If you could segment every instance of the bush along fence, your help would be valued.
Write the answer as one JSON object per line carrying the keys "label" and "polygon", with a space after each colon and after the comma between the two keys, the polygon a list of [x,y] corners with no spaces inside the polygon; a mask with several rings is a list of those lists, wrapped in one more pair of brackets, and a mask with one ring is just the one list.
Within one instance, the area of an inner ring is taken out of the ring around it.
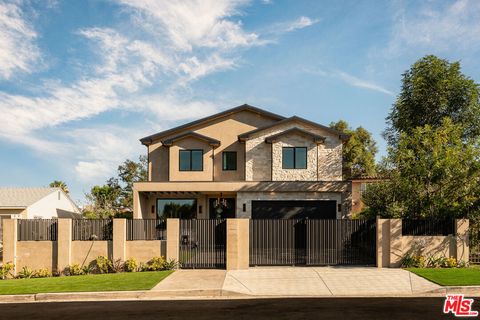
{"label": "bush along fence", "polygon": [[[259,263],[258,254],[280,255],[284,249],[279,241],[270,243],[267,249],[252,255],[252,245],[261,234],[253,234],[250,219],[227,219],[220,222],[203,220],[182,221],[178,219],[167,219],[166,223],[159,220],[130,220],[124,219],[102,220],[73,220],[69,219],[47,220],[27,220],[3,219],[3,265],[10,263],[12,274],[24,273],[29,274],[29,270],[41,270],[40,274],[50,272],[62,272],[68,268],[73,273],[88,272],[88,266],[99,257],[105,257],[114,269],[138,268],[140,270],[148,270],[147,263],[154,257],[164,257],[165,261],[178,261],[183,268],[225,268],[229,270],[246,269]],[[371,222],[368,234],[372,233],[372,241],[363,241],[361,246],[357,248],[359,240],[364,238],[363,233],[345,231],[342,223],[337,229],[328,230],[334,233],[341,232],[333,244],[327,233],[323,234],[325,228],[315,228],[312,237],[307,245],[306,255],[310,254],[311,249],[319,250],[323,261],[336,261],[337,265],[346,259],[328,259],[333,254],[339,257],[353,253],[348,248],[357,250],[357,254],[369,254],[372,258],[372,265],[379,267],[424,266],[448,267],[467,265],[469,258],[469,220],[459,220],[432,225],[428,222],[414,222],[397,219],[378,219]],[[284,235],[293,242],[292,248],[298,250],[296,241],[303,240],[296,236],[300,229],[296,226]],[[364,263],[364,259],[347,260],[360,264]],[[274,232],[283,233],[285,228],[280,228]],[[201,227],[212,224],[211,228]],[[256,262],[252,260],[252,256],[256,258]]]}

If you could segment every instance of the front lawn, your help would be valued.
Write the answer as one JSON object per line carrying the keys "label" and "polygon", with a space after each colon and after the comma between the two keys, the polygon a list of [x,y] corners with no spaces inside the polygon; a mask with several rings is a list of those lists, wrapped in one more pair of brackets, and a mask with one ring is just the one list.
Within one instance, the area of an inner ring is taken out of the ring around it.
{"label": "front lawn", "polygon": [[107,274],[72,276],[26,279],[0,280],[0,294],[28,294],[43,293],[66,292],[122,291],[149,290],[173,272],[169,269],[168,271],[148,272],[119,273]]}
{"label": "front lawn", "polygon": [[480,285],[480,268],[476,267],[472,267],[468,268],[408,268],[407,270],[416,274],[431,281],[443,286],[467,286]]}

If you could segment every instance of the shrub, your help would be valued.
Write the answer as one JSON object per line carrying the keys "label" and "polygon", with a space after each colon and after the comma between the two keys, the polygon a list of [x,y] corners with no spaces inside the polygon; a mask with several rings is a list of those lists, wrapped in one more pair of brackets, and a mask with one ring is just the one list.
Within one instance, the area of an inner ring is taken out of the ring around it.
{"label": "shrub", "polygon": [[26,279],[34,277],[35,273],[32,269],[26,266],[25,265],[19,273],[18,273],[17,277],[22,279]]}
{"label": "shrub", "polygon": [[164,263],[164,269],[162,270],[172,270],[177,269],[180,265],[180,263],[172,259],[167,262]]}
{"label": "shrub", "polygon": [[158,257],[154,257],[150,260],[147,263],[147,270],[150,271],[157,271],[164,270],[165,264],[166,261],[165,261],[164,257],[160,256]]}
{"label": "shrub", "polygon": [[67,266],[64,271],[64,274],[68,276],[75,276],[84,274],[84,272],[80,266],[79,264],[74,264]]}
{"label": "shrub", "polygon": [[142,271],[148,271],[148,265],[146,263],[142,262],[141,261],[138,268],[138,271],[144,272]]}
{"label": "shrub", "polygon": [[448,258],[447,257],[444,261],[444,265],[442,265],[446,268],[453,268],[457,267],[457,262],[456,258],[452,257]]}
{"label": "shrub", "polygon": [[124,270],[127,272],[133,272],[137,271],[138,265],[138,264],[135,258],[130,258],[126,260],[124,264]]}
{"label": "shrub", "polygon": [[42,268],[35,271],[35,272],[33,277],[38,278],[52,277],[52,273],[46,268]]}
{"label": "shrub", "polygon": [[423,256],[417,256],[409,254],[408,254],[404,256],[401,262],[401,266],[407,268],[424,268],[425,266],[425,257]]}
{"label": "shrub", "polygon": [[93,269],[91,265],[89,264],[90,265],[86,265],[81,268],[82,272],[82,274],[83,274],[87,275],[92,273],[93,271]]}
{"label": "shrub", "polygon": [[11,273],[14,267],[14,264],[10,262],[6,262],[8,263],[3,263],[0,267],[0,276],[2,280],[3,280],[12,275]]}
{"label": "shrub", "polygon": [[104,256],[99,256],[93,261],[92,262],[92,268],[95,273],[99,273],[102,274],[111,272],[113,269],[113,265],[111,261],[107,258]]}
{"label": "shrub", "polygon": [[114,261],[110,261],[111,263],[111,271],[114,273],[119,273],[124,271],[124,264],[122,260],[120,259],[118,259]]}

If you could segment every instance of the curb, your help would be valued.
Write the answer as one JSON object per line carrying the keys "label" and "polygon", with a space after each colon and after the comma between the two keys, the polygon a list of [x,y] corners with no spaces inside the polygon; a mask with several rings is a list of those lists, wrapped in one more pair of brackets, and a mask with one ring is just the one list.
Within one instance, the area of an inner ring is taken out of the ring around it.
{"label": "curb", "polygon": [[439,294],[444,294],[442,295],[451,294],[463,294],[467,296],[469,296],[480,297],[480,286],[446,286],[430,291],[427,293]]}

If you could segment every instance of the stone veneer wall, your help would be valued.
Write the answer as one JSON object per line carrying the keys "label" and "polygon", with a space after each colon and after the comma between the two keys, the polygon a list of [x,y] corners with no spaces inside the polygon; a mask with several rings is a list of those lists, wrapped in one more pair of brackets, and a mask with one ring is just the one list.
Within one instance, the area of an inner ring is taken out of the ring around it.
{"label": "stone veneer wall", "polygon": [[[261,135],[246,141],[246,180],[251,181],[342,181],[342,143],[339,137],[335,136],[328,132],[299,122],[297,123],[293,122],[261,132]],[[308,149],[307,170],[292,169],[288,170],[282,169],[281,162],[281,150],[282,146],[306,146]],[[285,131],[293,127],[297,127],[315,134],[325,136],[326,138],[325,142],[316,146],[311,139],[304,137],[294,133],[281,137],[280,140],[272,145],[265,142],[266,137]],[[272,153],[274,161],[272,165]]]}

